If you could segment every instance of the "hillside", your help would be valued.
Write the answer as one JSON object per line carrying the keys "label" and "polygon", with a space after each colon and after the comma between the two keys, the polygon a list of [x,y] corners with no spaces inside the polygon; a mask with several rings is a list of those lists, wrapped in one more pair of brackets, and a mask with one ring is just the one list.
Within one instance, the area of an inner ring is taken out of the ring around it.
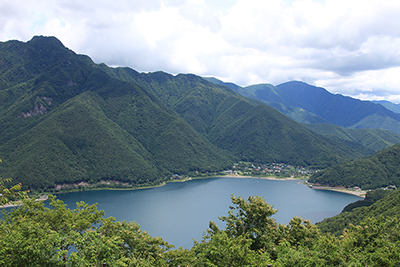
{"label": "hillside", "polygon": [[174,174],[192,174],[196,172],[215,172],[230,168],[234,160],[252,161],[263,163],[278,162],[323,168],[367,155],[372,152],[350,140],[335,140],[316,133],[285,116],[275,109],[255,100],[244,97],[224,85],[217,85],[192,74],[172,75],[164,72],[140,73],[129,68],[111,68],[103,64],[95,64],[88,56],[75,54],[54,37],[37,36],[28,42],[11,41],[0,44],[0,157],[3,161],[0,171],[0,177],[13,177],[15,182],[23,182],[24,188],[51,189],[56,184],[65,184],[83,182],[97,183],[101,180],[116,180],[129,183],[137,187],[159,183]]}
{"label": "hillside", "polygon": [[400,143],[391,147],[375,153],[372,155],[364,158],[358,159],[348,163],[334,166],[313,175],[309,180],[309,182],[332,186],[340,186],[351,187],[358,186],[364,189],[373,189],[391,185],[400,186]]}
{"label": "hillside", "polygon": [[99,65],[101,69],[116,78],[127,81],[135,81],[161,101],[180,115],[188,123],[214,145],[234,155],[237,160],[260,162],[278,162],[319,167],[324,168],[331,165],[368,154],[365,149],[351,148],[342,142],[333,140],[317,134],[272,108],[257,101],[246,98],[227,87],[211,83],[200,77],[190,74],[181,74],[174,76],[163,72],[147,73],[139,73],[128,68],[110,68],[104,65]]}
{"label": "hillside", "polygon": [[88,57],[76,54],[63,46],[55,37],[34,37],[31,41],[24,43],[16,41],[0,43],[0,79],[1,83],[0,98],[0,156],[3,161],[0,170],[0,177],[13,177],[15,182],[23,182],[24,188],[53,188],[54,184],[80,182],[78,181],[95,182],[102,180],[118,180],[138,186],[157,183],[174,173],[183,174],[192,171],[204,172],[222,170],[231,166],[231,160],[197,132],[173,111],[165,106],[135,83],[121,81],[111,77],[97,68]]}
{"label": "hillside", "polygon": [[393,112],[393,105],[388,109],[387,103],[383,105],[374,103],[369,101],[363,101],[338,94],[333,94],[322,88],[309,85],[303,82],[292,81],[275,86],[270,84],[260,84],[243,87],[220,81],[216,79],[206,78],[209,81],[218,84],[227,86],[244,96],[261,101],[266,104],[276,108],[283,113],[296,121],[304,123],[327,123],[336,125],[347,128],[362,129],[360,128],[381,129],[386,129],[400,134],[400,114]]}
{"label": "hillside", "polygon": [[343,96],[338,94],[334,95],[322,88],[312,86],[302,82],[288,82],[277,86],[283,94],[290,96],[292,102],[298,104],[294,106],[304,109],[328,121],[329,123],[348,128],[354,128],[358,129],[363,128],[386,129],[400,134],[400,115],[388,110],[381,105],[377,105],[369,101],[363,101],[349,97]]}
{"label": "hillside", "polygon": [[[309,124],[304,124],[306,127],[318,133],[329,137],[335,139],[340,140],[344,142],[351,146],[355,143],[365,148],[368,148],[371,152],[371,153],[379,151],[394,145],[400,142],[400,134],[388,130],[380,129],[369,129],[365,128],[361,129],[353,129],[345,128],[331,124],[315,124],[307,123]],[[353,143],[346,143],[351,141]]]}
{"label": "hillside", "polygon": [[381,216],[383,217],[400,216],[400,190],[390,190],[389,194],[387,194],[384,198],[379,200],[368,206],[363,206],[357,207],[349,211],[344,211],[338,215],[330,218],[325,219],[321,222],[317,223],[318,227],[324,232],[329,232],[338,235],[342,235],[345,228],[349,228],[350,224],[357,225],[361,222],[368,218],[378,218]]}
{"label": "hillside", "polygon": [[400,105],[398,104],[393,103],[389,101],[382,100],[378,101],[379,100],[375,100],[371,102],[374,102],[372,103],[380,104],[389,110],[390,110],[396,113],[400,113]]}

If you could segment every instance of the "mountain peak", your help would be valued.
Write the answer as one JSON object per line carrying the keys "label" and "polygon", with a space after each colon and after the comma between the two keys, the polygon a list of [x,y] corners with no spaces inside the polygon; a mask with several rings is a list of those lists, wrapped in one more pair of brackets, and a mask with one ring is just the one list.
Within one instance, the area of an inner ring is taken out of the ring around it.
{"label": "mountain peak", "polygon": [[34,36],[31,40],[27,42],[27,45],[35,50],[39,55],[45,59],[49,59],[55,57],[55,59],[59,59],[63,57],[67,54],[72,53],[72,51],[65,47],[60,40],[55,37],[41,36]]}
{"label": "mountain peak", "polygon": [[52,47],[65,48],[65,47],[60,40],[55,37],[51,36],[45,36],[39,35],[41,36],[35,36],[27,43],[34,47]]}

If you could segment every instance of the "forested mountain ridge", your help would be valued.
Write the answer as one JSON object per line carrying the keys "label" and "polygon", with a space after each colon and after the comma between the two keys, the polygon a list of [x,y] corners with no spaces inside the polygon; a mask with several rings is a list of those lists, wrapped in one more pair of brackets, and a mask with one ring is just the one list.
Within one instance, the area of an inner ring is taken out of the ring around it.
{"label": "forested mountain ridge", "polygon": [[400,105],[398,104],[393,103],[389,101],[383,100],[375,100],[371,102],[378,104],[379,104],[383,106],[389,110],[390,110],[396,113],[400,113]]}
{"label": "forested mountain ridge", "polygon": [[0,156],[3,160],[0,170],[0,177],[13,177],[16,182],[23,182],[23,186],[31,188],[51,188],[56,184],[84,182],[97,182],[101,180],[117,180],[139,186],[157,183],[173,174],[188,174],[196,172],[214,172],[230,168],[234,160],[241,160],[265,163],[276,162],[310,166],[322,168],[364,156],[371,152],[364,148],[317,134],[272,108],[260,102],[244,97],[225,86],[213,84],[194,74],[181,74],[174,76],[163,72],[140,73],[128,68],[111,68],[103,64],[96,64],[87,56],[75,54],[54,37],[37,36],[25,43],[17,41],[0,43]]}
{"label": "forested mountain ridge", "polygon": [[[372,151],[371,153],[379,151],[392,146],[400,142],[400,134],[388,130],[382,129],[370,129],[366,128],[360,129],[352,129],[346,128],[331,124],[305,123],[304,125],[315,132],[329,137],[335,139],[340,140],[344,142],[350,146],[352,146],[356,143]],[[352,143],[346,143],[350,141]]]}
{"label": "forested mountain ridge", "polygon": [[[93,182],[112,179],[130,183],[136,186],[153,185],[174,173],[215,171],[230,167],[232,157],[259,161],[275,160],[320,165],[327,165],[363,155],[358,151],[350,149],[341,142],[326,138],[289,119],[272,108],[241,97],[223,87],[215,88],[206,83],[198,84],[198,75],[178,75],[182,82],[178,87],[174,85],[175,76],[157,73],[179,92],[174,99],[168,89],[164,99],[134,80],[122,79],[110,74],[114,69],[106,71],[86,56],[78,55],[64,47],[56,38],[35,37],[27,43],[15,41],[0,43],[0,177],[13,177],[15,183],[22,182],[25,188],[38,189],[52,188],[59,183]],[[80,203],[75,211],[68,210],[62,202],[50,197],[51,210],[42,203],[27,199],[22,206],[0,221],[0,264],[6,266],[40,266],[91,265],[166,266],[189,265],[194,266],[217,265],[237,266],[256,265],[291,266],[336,266],[340,265],[381,266],[393,266],[400,262],[399,236],[400,232],[398,218],[372,219],[344,233],[342,240],[322,233],[307,220],[293,218],[287,226],[277,224],[270,216],[277,212],[260,197],[251,197],[247,200],[233,196],[229,215],[220,218],[226,223],[226,229],[220,229],[213,223],[202,241],[195,244],[192,250],[180,249],[167,252],[172,247],[160,238],[152,238],[135,223],[117,222],[111,218],[101,218],[105,214],[92,205]],[[375,164],[398,179],[399,145],[372,155],[365,167]],[[152,79],[151,74],[142,74],[155,89],[166,89]],[[398,208],[398,191],[391,196],[391,207]],[[376,202],[387,210],[386,202]],[[385,212],[374,207],[377,214]],[[67,251],[74,246],[78,252]]]}
{"label": "forested mountain ridge", "polygon": [[363,101],[338,94],[334,95],[322,88],[312,86],[302,82],[297,82],[293,81],[278,85],[277,88],[278,88],[287,95],[290,95],[292,99],[296,99],[297,103],[301,103],[301,107],[319,116],[333,124],[349,128],[374,128],[387,129],[395,132],[400,133],[400,114],[395,113],[387,109],[381,105],[377,105],[369,101]]}
{"label": "forested mountain ridge", "polygon": [[242,87],[229,83],[225,83],[214,78],[204,78],[211,82],[229,87],[243,95],[260,101],[276,108],[286,115],[299,122],[308,123],[328,123],[348,128],[361,129],[359,128],[386,129],[400,134],[400,114],[394,112],[386,108],[382,105],[367,101],[363,101],[338,94],[333,94],[322,88],[309,85],[303,82],[295,81],[287,82],[276,86],[269,84],[260,84]]}
{"label": "forested mountain ridge", "polygon": [[207,81],[200,77],[192,74],[180,74],[175,76],[163,72],[145,73],[139,73],[128,68],[110,68],[103,64],[100,68],[114,77],[123,80],[136,82],[153,94],[161,101],[175,111],[195,129],[209,140],[216,146],[232,154],[239,160],[259,162],[281,162],[299,165],[317,166],[323,168],[347,159],[359,157],[371,153],[363,148],[357,147],[351,148],[342,142],[329,139],[315,133],[285,116],[276,110],[259,102],[244,97],[225,86],[216,85]]}
{"label": "forested mountain ridge", "polygon": [[400,143],[391,147],[375,153],[373,155],[363,158],[358,159],[348,163],[336,165],[315,174],[309,179],[309,182],[332,186],[342,186],[351,187],[358,186],[364,189],[373,189],[391,185],[395,185],[396,187],[400,187]]}
{"label": "forested mountain ridge", "polygon": [[26,43],[15,41],[0,43],[0,79],[1,83],[0,98],[0,154],[3,161],[0,170],[0,177],[13,177],[14,181],[23,183],[24,188],[52,188],[56,184],[77,182],[81,181],[94,182],[104,179],[118,180],[138,186],[156,183],[170,174],[197,171],[201,172],[222,170],[231,166],[231,160],[197,132],[173,111],[165,106],[135,83],[121,81],[111,77],[97,68],[93,62],[86,56],[77,55],[63,46],[56,38],[39,36]]}
{"label": "forested mountain ridge", "polygon": [[[398,146],[393,146],[400,142],[400,135],[391,131],[382,129],[354,129],[341,127],[334,124],[349,124],[353,123],[370,112],[374,114],[387,114],[395,119],[397,115],[381,106],[367,101],[362,101],[339,95],[333,95],[324,89],[312,86],[299,82],[291,82],[276,86],[265,84],[256,85],[243,88],[234,84],[222,82],[214,78],[204,78],[213,83],[227,86],[240,93],[256,99],[260,99],[272,106],[276,106],[286,114],[290,110],[303,109],[304,118],[311,118],[311,123],[304,123],[305,126],[318,133],[329,137],[335,140],[343,142],[356,149],[363,150],[365,154],[377,152],[392,146],[394,151]],[[360,159],[353,162],[332,167],[326,170],[313,175],[309,182],[320,183],[333,186],[359,186],[365,188],[375,188],[392,184],[399,186],[397,174],[393,173],[400,167],[389,162],[400,162],[400,159],[386,160],[378,160],[372,156],[364,159]],[[314,114],[322,114],[325,119],[318,121],[315,116],[310,116],[306,110]],[[320,123],[325,120],[335,123]],[[349,108],[355,111],[349,112]],[[300,114],[295,112],[296,116]],[[348,118],[345,117],[348,112]]]}

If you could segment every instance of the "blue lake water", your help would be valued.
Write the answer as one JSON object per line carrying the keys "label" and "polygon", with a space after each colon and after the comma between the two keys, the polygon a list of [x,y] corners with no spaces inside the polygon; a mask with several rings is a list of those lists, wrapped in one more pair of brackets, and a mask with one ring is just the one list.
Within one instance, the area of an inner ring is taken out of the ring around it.
{"label": "blue lake water", "polygon": [[87,191],[63,194],[56,196],[65,202],[71,209],[76,208],[76,201],[84,201],[89,204],[98,203],[98,209],[104,210],[106,217],[113,216],[118,220],[135,221],[152,236],[158,236],[176,247],[193,247],[193,239],[200,241],[204,232],[208,227],[210,220],[217,222],[219,228],[224,228],[224,224],[218,220],[218,216],[227,215],[231,204],[231,194],[245,198],[249,196],[263,196],[267,202],[279,210],[273,217],[280,223],[287,224],[292,217],[296,216],[309,219],[314,223],[338,214],[348,204],[361,199],[356,196],[337,192],[311,189],[299,181],[287,180],[272,180],[248,178],[224,178],[199,179],[183,182],[169,183],[164,186],[155,188],[126,191],[113,190]]}

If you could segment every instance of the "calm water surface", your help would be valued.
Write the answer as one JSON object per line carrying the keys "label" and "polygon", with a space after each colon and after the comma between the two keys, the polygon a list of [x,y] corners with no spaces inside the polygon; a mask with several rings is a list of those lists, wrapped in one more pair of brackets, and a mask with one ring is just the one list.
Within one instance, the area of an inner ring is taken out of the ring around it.
{"label": "calm water surface", "polygon": [[193,180],[185,182],[169,183],[164,186],[156,188],[126,191],[109,190],[78,192],[58,195],[57,197],[65,202],[71,209],[75,208],[77,201],[84,201],[89,204],[98,203],[98,209],[104,210],[106,217],[113,216],[118,220],[135,221],[152,236],[159,236],[176,247],[193,247],[193,239],[200,241],[203,233],[208,227],[210,220],[217,222],[220,228],[224,228],[224,224],[219,221],[218,216],[227,216],[231,202],[231,194],[245,198],[249,196],[263,196],[267,202],[275,207],[279,211],[273,216],[277,222],[287,224],[292,217],[297,216],[310,220],[314,223],[338,214],[347,204],[362,199],[356,196],[337,192],[310,189],[298,181],[289,180],[285,181],[247,178],[227,178],[216,178]]}

